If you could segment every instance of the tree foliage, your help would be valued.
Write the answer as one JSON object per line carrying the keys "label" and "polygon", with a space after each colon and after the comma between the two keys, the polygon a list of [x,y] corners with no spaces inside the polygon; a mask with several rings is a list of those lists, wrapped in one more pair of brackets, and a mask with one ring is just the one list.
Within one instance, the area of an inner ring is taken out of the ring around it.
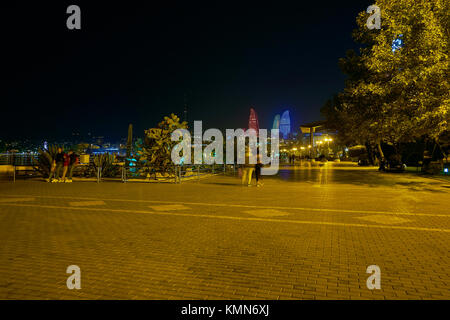
{"label": "tree foliage", "polygon": [[0,141],[0,153],[6,152],[6,143],[1,140]]}
{"label": "tree foliage", "polygon": [[51,167],[60,146],[54,145],[50,145],[49,144],[48,149],[39,149],[37,159],[34,159],[35,165],[37,170],[45,176],[48,176],[50,173]]}
{"label": "tree foliage", "polygon": [[[365,23],[370,15],[362,11],[357,18],[358,27],[353,34],[354,39],[362,45],[359,54],[351,51],[338,63],[347,77],[345,90],[327,102],[322,111],[327,117],[329,125],[339,127],[340,132],[344,132],[344,139],[352,137],[355,142],[363,143],[367,142],[376,144],[382,142],[393,144],[412,141],[425,135],[435,140],[450,127],[449,45],[450,2],[446,0],[377,0],[376,4],[381,10],[381,29],[368,30]],[[401,47],[393,51],[393,41],[400,38],[404,41]]]}
{"label": "tree foliage", "polygon": [[114,165],[115,160],[115,156],[111,154],[107,153],[103,154],[98,154],[93,156],[92,167],[92,175],[97,175],[97,171],[100,170],[101,172],[101,176],[104,177],[114,177],[119,175],[120,171],[119,167]]}
{"label": "tree foliage", "polygon": [[166,172],[170,172],[173,167],[171,156],[171,151],[176,142],[171,141],[171,133],[177,129],[187,129],[187,122],[180,122],[180,120],[174,113],[169,116],[165,116],[163,121],[160,122],[156,128],[145,130],[145,138],[141,145],[137,149],[137,154],[141,163],[143,163],[146,167]]}

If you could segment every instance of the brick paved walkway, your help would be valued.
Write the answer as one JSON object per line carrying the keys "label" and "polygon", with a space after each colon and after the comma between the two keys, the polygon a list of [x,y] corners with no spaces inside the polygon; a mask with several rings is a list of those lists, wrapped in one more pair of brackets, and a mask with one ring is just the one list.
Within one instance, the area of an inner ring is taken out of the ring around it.
{"label": "brick paved walkway", "polygon": [[[0,299],[278,299],[450,299],[450,189],[442,182],[405,175],[386,175],[371,170],[306,169],[283,170],[279,177],[267,178],[262,188],[240,186],[236,177],[216,177],[202,181],[181,184],[101,183],[48,184],[38,181],[19,181],[15,184],[0,182]],[[366,286],[366,267],[377,264],[381,269],[381,290],[369,290]],[[81,290],[68,290],[66,269],[70,264],[81,267]]]}

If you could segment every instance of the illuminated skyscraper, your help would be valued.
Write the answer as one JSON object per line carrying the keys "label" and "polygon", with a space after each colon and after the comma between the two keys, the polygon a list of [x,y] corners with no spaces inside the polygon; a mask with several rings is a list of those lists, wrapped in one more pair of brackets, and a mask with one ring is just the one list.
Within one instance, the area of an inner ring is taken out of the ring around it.
{"label": "illuminated skyscraper", "polygon": [[404,46],[403,39],[403,34],[400,34],[394,39],[391,46],[392,50],[392,52],[396,52],[395,51],[400,49]]}
{"label": "illuminated skyscraper", "polygon": [[258,135],[259,131],[259,125],[257,115],[254,109],[252,108],[250,108],[250,115],[248,125],[249,130],[250,129],[254,129]]}
{"label": "illuminated skyscraper", "polygon": [[272,129],[279,129],[280,125],[280,116],[281,115],[277,114],[274,119]]}
{"label": "illuminated skyscraper", "polygon": [[291,132],[291,128],[289,111],[288,110],[284,112],[281,117],[279,126],[280,130],[280,134],[282,135],[283,139],[288,139],[289,136]]}

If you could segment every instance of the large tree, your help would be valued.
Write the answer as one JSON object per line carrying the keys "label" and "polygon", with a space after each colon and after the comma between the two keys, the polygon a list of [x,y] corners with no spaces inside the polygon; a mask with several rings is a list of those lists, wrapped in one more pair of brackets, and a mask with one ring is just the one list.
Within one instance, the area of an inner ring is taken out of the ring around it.
{"label": "large tree", "polygon": [[379,144],[383,142],[388,143],[408,142],[426,135],[436,140],[444,131],[449,130],[450,116],[449,55],[449,0],[379,0],[375,3],[381,10],[381,29],[367,29],[366,23],[370,14],[362,11],[357,18],[358,27],[353,34],[356,41],[362,44],[359,54],[349,52],[346,58],[340,59],[340,66],[348,76],[344,92],[338,95],[337,103],[325,108],[328,112],[335,113],[334,117],[344,124],[343,129],[349,132],[356,140]]}
{"label": "large tree", "polygon": [[169,116],[165,116],[163,121],[160,122],[156,128],[145,130],[146,137],[140,146],[138,146],[137,155],[140,161],[147,169],[147,174],[149,170],[155,170],[165,172],[171,172],[173,168],[173,164],[171,158],[171,151],[173,147],[177,142],[173,142],[171,139],[171,133],[177,129],[187,129],[187,122],[180,122],[180,120],[174,113]]}

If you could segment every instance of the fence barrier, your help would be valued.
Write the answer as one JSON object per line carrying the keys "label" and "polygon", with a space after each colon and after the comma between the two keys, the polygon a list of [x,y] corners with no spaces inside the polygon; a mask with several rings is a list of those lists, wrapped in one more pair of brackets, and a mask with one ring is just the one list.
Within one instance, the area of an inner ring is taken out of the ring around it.
{"label": "fence barrier", "polygon": [[[161,182],[174,183],[178,184],[186,181],[199,180],[205,177],[220,174],[235,174],[237,165],[219,164],[213,164],[209,165],[205,164],[174,165],[162,168],[141,165],[134,163],[127,165],[127,162],[118,162],[111,164],[96,165],[91,157],[89,163],[79,163],[74,169],[74,176],[90,178],[99,183],[108,179],[119,179],[123,182]],[[34,154],[25,154],[9,153],[7,154],[0,154],[0,176],[7,177],[8,180],[14,182],[20,177],[36,177],[40,176],[46,178],[48,173],[44,173],[39,168],[36,161],[39,155]]]}

